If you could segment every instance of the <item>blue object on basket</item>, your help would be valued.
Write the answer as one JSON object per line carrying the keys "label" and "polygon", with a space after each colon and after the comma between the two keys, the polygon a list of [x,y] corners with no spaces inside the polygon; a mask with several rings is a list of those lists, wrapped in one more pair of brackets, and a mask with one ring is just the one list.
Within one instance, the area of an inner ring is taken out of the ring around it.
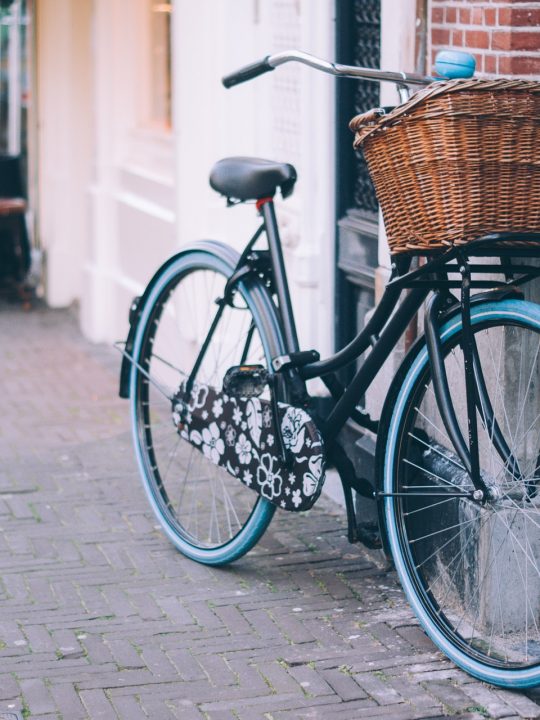
{"label": "blue object on basket", "polygon": [[450,50],[443,50],[438,53],[435,60],[434,71],[441,77],[434,79],[448,80],[446,79],[469,78],[473,76],[476,68],[476,61],[474,56],[466,52]]}

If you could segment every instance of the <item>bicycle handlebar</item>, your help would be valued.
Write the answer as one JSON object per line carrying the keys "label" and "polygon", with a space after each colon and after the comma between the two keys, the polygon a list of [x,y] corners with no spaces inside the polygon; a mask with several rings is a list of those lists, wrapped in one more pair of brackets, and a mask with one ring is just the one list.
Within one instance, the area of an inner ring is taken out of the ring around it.
{"label": "bicycle handlebar", "polygon": [[388,81],[396,84],[403,100],[407,99],[410,85],[427,85],[438,79],[468,78],[475,74],[475,56],[465,52],[452,50],[443,50],[438,53],[435,63],[435,71],[439,74],[439,78],[404,72],[393,72],[376,69],[344,65],[327,61],[302,51],[294,50],[289,50],[266,57],[225,76],[221,81],[226,88],[245,82],[265,73],[273,70],[280,65],[289,62],[299,62],[315,69],[338,77],[342,77],[371,80],[379,82]]}
{"label": "bicycle handlebar", "polygon": [[269,62],[272,56],[267,56],[261,60],[255,62],[243,67],[236,71],[222,78],[222,84],[227,88],[247,81],[267,72],[274,70],[276,68]]}
{"label": "bicycle handlebar", "polygon": [[384,71],[377,69],[350,66],[330,62],[304,52],[296,50],[291,50],[267,56],[261,60],[241,68],[223,77],[222,82],[226,88],[245,82],[262,74],[273,70],[280,65],[289,62],[298,62],[309,66],[320,71],[339,77],[358,78],[376,81],[391,81],[399,86],[416,85],[427,85],[433,81],[432,77],[409,73]]}

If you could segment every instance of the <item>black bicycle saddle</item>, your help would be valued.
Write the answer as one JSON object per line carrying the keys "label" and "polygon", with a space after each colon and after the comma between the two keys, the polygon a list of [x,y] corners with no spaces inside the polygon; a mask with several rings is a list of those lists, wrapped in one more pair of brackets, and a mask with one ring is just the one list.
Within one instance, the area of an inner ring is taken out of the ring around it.
{"label": "black bicycle saddle", "polygon": [[279,187],[284,198],[292,194],[297,177],[295,168],[287,163],[280,163],[265,159],[249,157],[233,157],[220,160],[214,165],[210,174],[210,184],[213,189],[228,198],[242,201],[259,199],[273,196]]}

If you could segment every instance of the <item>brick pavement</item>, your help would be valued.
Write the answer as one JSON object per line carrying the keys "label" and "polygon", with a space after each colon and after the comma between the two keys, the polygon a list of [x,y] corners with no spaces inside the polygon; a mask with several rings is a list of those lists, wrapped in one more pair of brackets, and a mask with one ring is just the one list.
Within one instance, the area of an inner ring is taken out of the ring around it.
{"label": "brick pavement", "polygon": [[26,314],[17,306],[0,300],[0,366],[3,412],[0,418],[0,608],[0,717],[30,717],[36,720],[143,720],[288,720],[368,718],[540,718],[540,695],[500,691],[471,679],[443,658],[419,629],[392,574],[361,547],[347,545],[342,511],[325,498],[306,516],[278,514],[265,538],[252,553],[228,569],[209,569],[182,558],[156,528],[138,480],[130,445],[126,403],[116,397],[117,356],[110,348],[87,344],[80,336],[70,313],[36,307]]}

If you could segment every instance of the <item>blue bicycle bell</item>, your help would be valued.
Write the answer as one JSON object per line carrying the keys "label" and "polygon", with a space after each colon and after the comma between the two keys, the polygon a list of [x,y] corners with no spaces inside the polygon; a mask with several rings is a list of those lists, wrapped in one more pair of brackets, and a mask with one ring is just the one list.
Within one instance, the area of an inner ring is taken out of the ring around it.
{"label": "blue bicycle bell", "polygon": [[474,56],[466,52],[451,50],[443,50],[438,52],[435,61],[434,70],[440,77],[434,79],[449,80],[447,79],[469,78],[473,76],[476,68],[476,61]]}

